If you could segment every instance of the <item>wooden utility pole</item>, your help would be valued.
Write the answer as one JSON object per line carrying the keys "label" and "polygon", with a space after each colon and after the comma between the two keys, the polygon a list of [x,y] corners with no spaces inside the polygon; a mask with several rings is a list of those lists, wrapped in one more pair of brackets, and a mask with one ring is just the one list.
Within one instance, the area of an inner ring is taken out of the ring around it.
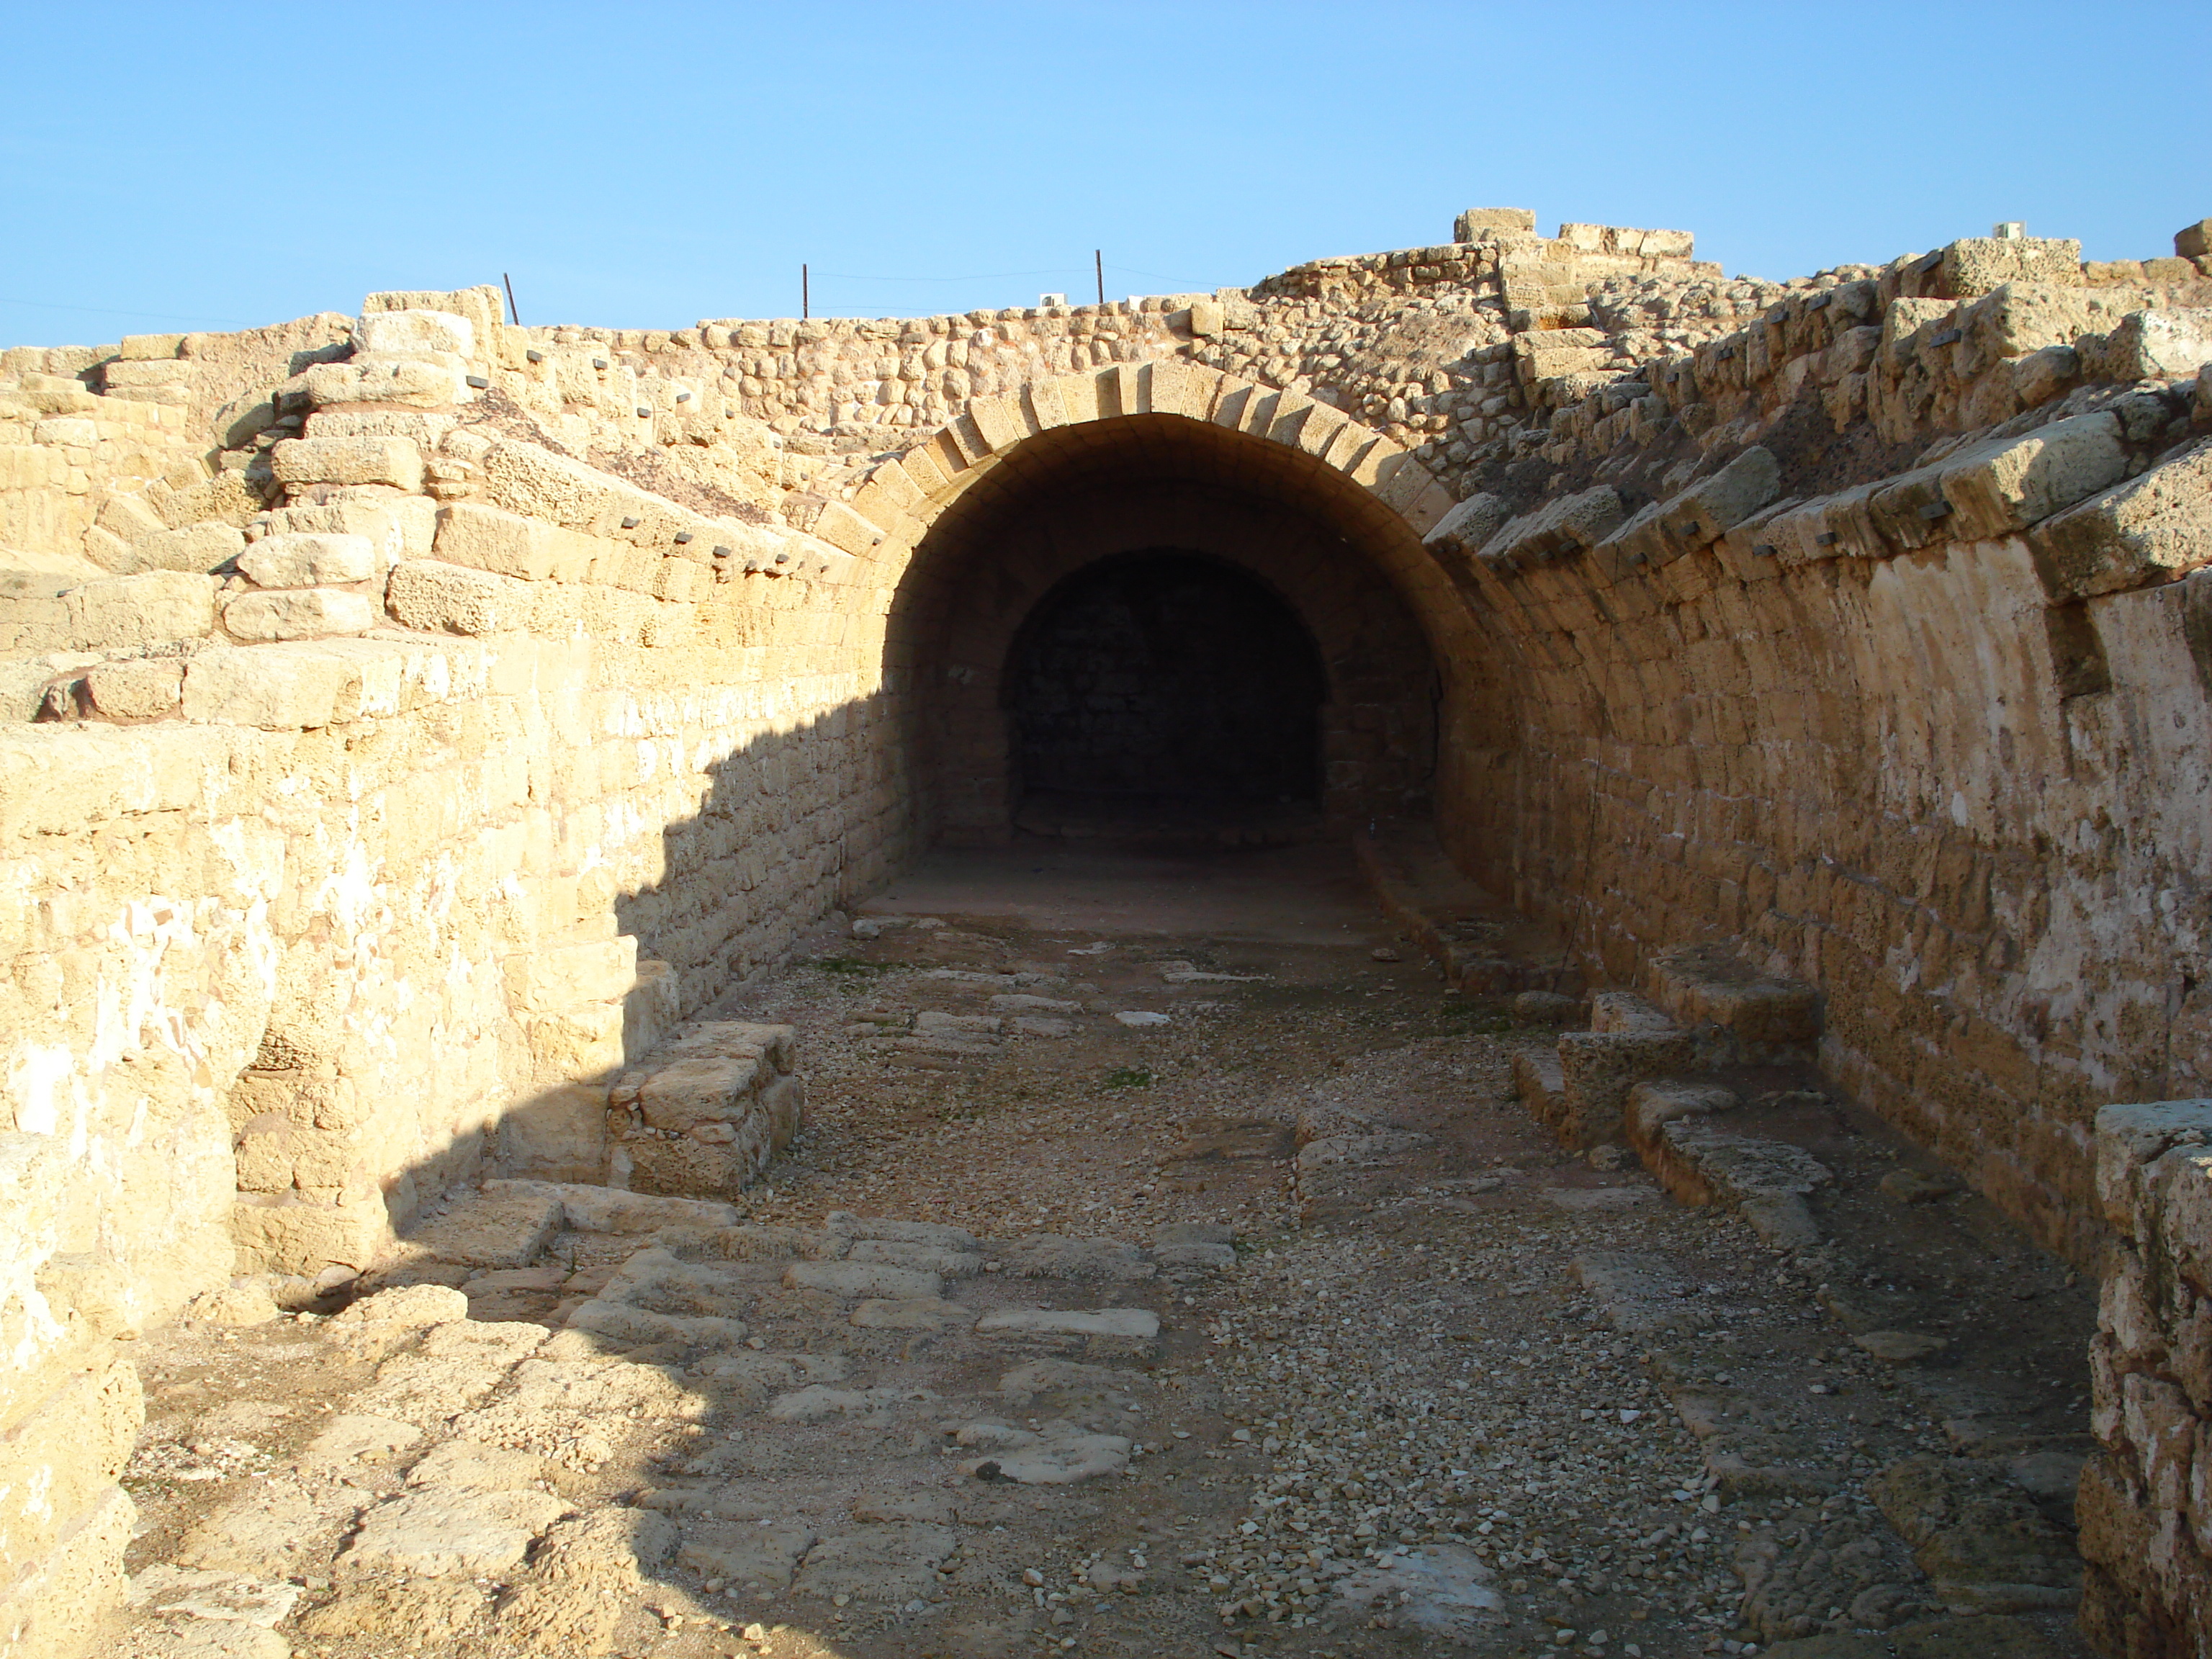
{"label": "wooden utility pole", "polygon": [[509,306],[511,320],[516,325],[520,325],[519,312],[516,308],[511,279],[507,273],[502,272],[502,277]]}
{"label": "wooden utility pole", "polygon": [[1097,282],[1097,302],[1102,308],[1105,303],[1105,297],[1103,276],[1103,250],[1094,250],[1094,265]]}
{"label": "wooden utility pole", "polygon": [[811,293],[809,268],[807,264],[802,262],[802,320],[811,317]]}

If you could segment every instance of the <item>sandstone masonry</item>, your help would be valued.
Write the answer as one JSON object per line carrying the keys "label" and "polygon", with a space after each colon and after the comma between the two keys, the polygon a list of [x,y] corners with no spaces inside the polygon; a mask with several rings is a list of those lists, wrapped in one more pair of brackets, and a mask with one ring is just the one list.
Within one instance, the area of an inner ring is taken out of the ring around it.
{"label": "sandstone masonry", "polygon": [[[1325,647],[1322,815],[1334,829],[1425,816],[1467,874],[1571,939],[1571,974],[1626,985],[1671,948],[1709,945],[1820,999],[1820,1058],[1832,1078],[1936,1151],[2050,1245],[2086,1266],[2117,1231],[2153,1278],[2204,1249],[2202,1208],[2100,1204],[2099,1108],[2212,1087],[2203,799],[2212,764],[2212,260],[2196,227],[2171,258],[2085,265],[2075,243],[2003,234],[1780,284],[1727,280],[1677,232],[1567,224],[1545,238],[1518,210],[1474,210],[1440,246],[1309,263],[1243,289],[911,319],[714,320],[664,333],[510,325],[493,289],[371,295],[356,317],[0,355],[0,847],[9,994],[0,1280],[0,1643],[33,1653],[87,1601],[113,1595],[131,1507],[112,1480],[136,1419],[128,1339],[240,1271],[342,1280],[453,1183],[489,1173],[708,1194],[742,1184],[795,1118],[793,1060],[769,1041],[725,1032],[700,1054],[657,1053],[678,1022],[936,840],[1006,837],[1017,789],[1000,696],[1008,643],[1050,586],[1092,559],[1176,538],[1283,593]],[[2148,1577],[2100,1556],[2106,1622],[2200,1618],[2203,1544],[2173,1541],[2204,1475],[2130,1411],[2107,1424],[2114,1539],[2166,1538]],[[2158,1375],[2139,1331],[2115,1326],[2114,1383]],[[1618,1116],[1626,1074],[1573,1097]]]}

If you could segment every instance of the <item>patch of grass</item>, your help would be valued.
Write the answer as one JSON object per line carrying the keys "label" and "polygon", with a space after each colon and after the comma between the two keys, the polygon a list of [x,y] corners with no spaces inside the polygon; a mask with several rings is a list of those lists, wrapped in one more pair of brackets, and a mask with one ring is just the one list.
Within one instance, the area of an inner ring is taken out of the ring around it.
{"label": "patch of grass", "polygon": [[881,974],[890,970],[890,965],[842,957],[832,957],[815,960],[811,965],[821,971],[837,975],[864,976]]}
{"label": "patch of grass", "polygon": [[1134,1067],[1119,1067],[1107,1073],[1100,1086],[1110,1091],[1150,1088],[1156,1080],[1153,1073],[1147,1069]]}
{"label": "patch of grass", "polygon": [[1516,1029],[1507,1009],[1491,1004],[1451,1001],[1444,1003],[1435,1016],[1439,1025],[1464,1035],[1494,1036],[1504,1036]]}

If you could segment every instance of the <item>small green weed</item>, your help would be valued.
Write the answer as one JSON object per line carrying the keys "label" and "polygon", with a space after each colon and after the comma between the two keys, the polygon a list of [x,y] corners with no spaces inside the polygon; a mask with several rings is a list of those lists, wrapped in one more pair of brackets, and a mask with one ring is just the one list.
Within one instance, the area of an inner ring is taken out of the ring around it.
{"label": "small green weed", "polygon": [[811,965],[820,970],[832,975],[861,976],[878,975],[890,970],[887,964],[876,963],[854,958],[834,957],[817,959]]}
{"label": "small green weed", "polygon": [[1156,1080],[1153,1073],[1147,1069],[1133,1067],[1119,1067],[1107,1073],[1101,1085],[1107,1090],[1149,1089]]}

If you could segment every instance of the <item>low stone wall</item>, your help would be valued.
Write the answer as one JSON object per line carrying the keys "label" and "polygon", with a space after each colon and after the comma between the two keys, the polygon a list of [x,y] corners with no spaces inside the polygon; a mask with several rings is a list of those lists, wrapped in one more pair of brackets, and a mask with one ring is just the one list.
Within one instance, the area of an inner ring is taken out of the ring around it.
{"label": "low stone wall", "polygon": [[2204,1659],[2212,1655],[2212,1099],[2106,1107],[2096,1116],[2097,1185],[2105,1215],[2116,1234],[2106,1267],[2092,1363],[2097,1452],[2085,1470],[2077,1501],[2081,1549],[2088,1564],[2081,1625],[2100,1652],[2117,1659]]}

